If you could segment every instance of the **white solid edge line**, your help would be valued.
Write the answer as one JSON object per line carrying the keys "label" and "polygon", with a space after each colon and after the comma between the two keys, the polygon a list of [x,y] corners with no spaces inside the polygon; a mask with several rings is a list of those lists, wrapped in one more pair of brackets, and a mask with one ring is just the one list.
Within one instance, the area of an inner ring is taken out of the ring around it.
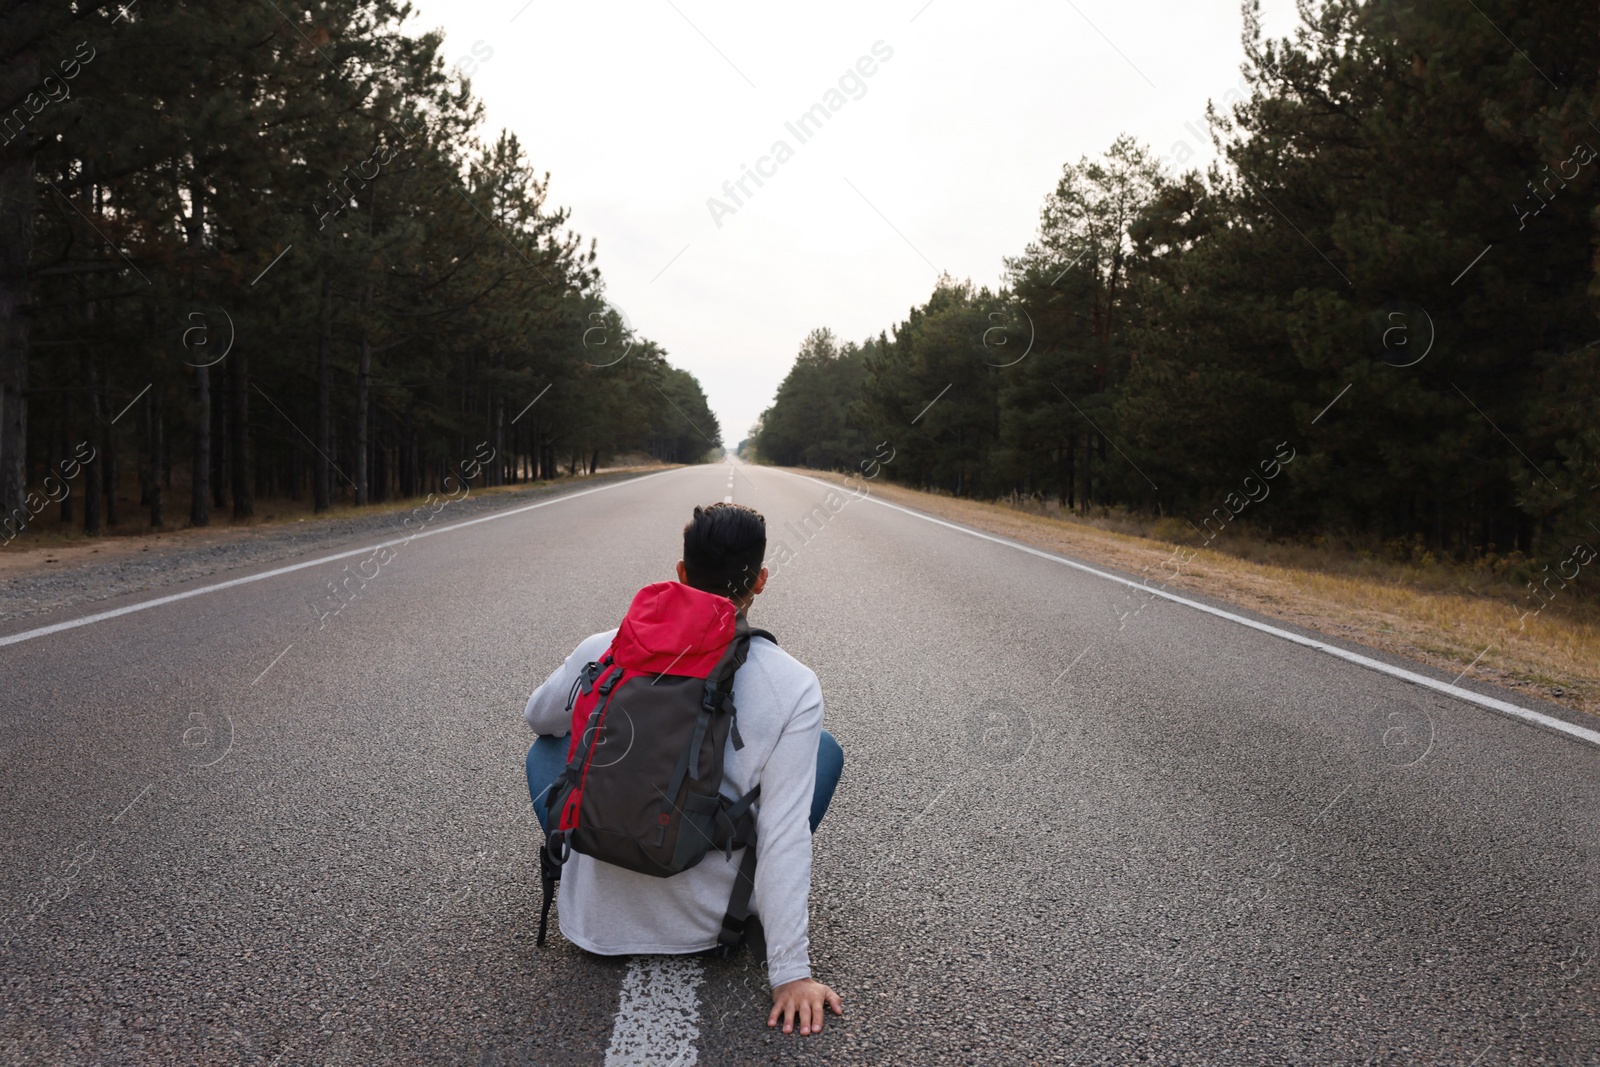
{"label": "white solid edge line", "polygon": [[414,534],[289,565],[270,570],[81,617],[5,636],[0,636],[0,647],[14,644],[202,595],[266,579],[408,542],[519,514],[549,505],[692,468],[675,468],[572,493],[562,494],[543,501],[462,521],[430,530],[424,529]]}
{"label": "white solid edge line", "polygon": [[[1149,586],[1028,545],[978,531],[875,498],[868,492],[857,496],[926,521],[1065,565],[1106,580],[1130,587],[1293,643],[1508,716],[1534,725],[1600,746],[1600,732],[1387,663]],[[843,487],[804,475],[780,471],[837,490]]]}

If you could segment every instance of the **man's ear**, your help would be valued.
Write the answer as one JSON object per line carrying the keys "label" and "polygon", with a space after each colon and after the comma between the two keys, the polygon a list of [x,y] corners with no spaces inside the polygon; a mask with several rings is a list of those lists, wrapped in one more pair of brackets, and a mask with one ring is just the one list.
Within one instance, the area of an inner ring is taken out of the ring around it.
{"label": "man's ear", "polygon": [[683,560],[679,560],[676,564],[676,571],[677,577],[680,583],[687,584],[687,574],[685,564]]}
{"label": "man's ear", "polygon": [[768,579],[769,573],[767,568],[763,565],[755,581],[751,586],[751,596],[761,593]]}

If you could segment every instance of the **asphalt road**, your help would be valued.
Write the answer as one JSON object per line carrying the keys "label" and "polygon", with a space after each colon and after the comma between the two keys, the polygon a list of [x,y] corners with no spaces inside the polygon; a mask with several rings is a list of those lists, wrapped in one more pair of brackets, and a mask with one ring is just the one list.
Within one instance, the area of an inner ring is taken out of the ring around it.
{"label": "asphalt road", "polygon": [[[446,512],[333,614],[326,583],[364,553],[6,644],[4,639],[83,615],[90,606],[1,621],[4,869],[0,876],[0,1061],[11,1063],[609,1063],[1196,1064],[1600,1064],[1600,749],[1010,547],[862,499],[793,532],[827,493],[822,484],[779,471],[719,465],[653,474],[453,530]],[[761,510],[788,553],[751,615],[822,678],[829,726],[846,749],[845,777],[815,844],[813,967],[845,996],[847,1015],[811,1039],[768,1032],[765,976],[748,961],[599,961],[559,940],[537,950],[537,844],[522,774],[526,694],[582,636],[614,625],[638,586],[670,575],[690,506],[730,495]],[[102,612],[253,573],[240,570],[92,604]],[[307,549],[303,561],[376,542]]]}

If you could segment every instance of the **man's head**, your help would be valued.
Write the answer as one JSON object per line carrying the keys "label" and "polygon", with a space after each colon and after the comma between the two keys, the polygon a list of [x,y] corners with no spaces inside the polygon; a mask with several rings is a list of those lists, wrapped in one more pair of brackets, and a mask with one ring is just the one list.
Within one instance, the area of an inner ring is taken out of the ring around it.
{"label": "man's head", "polygon": [[765,585],[767,570],[762,566],[766,545],[765,521],[760,513],[746,506],[728,503],[716,503],[697,507],[683,532],[683,556],[676,566],[679,580],[692,587],[726,597],[744,609]]}

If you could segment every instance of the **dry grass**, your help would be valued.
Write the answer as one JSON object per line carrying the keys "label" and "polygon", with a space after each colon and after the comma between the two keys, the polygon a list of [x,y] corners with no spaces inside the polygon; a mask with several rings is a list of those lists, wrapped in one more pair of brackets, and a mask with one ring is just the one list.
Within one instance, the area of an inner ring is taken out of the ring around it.
{"label": "dry grass", "polygon": [[[1591,714],[1600,714],[1600,606],[1593,596],[1579,597],[1576,582],[1539,613],[1518,617],[1538,603],[1520,598],[1504,580],[1505,560],[1474,568],[1444,565],[1427,557],[1415,564],[1329,546],[1274,544],[1253,539],[1243,530],[1227,530],[1210,548],[1200,550],[1175,578],[1167,561],[1189,527],[1169,521],[1152,523],[1125,516],[1105,515],[1086,521],[1070,516],[1042,514],[1040,507],[962,499],[881,483],[868,483],[872,494],[884,500],[1150,580],[1176,591],[1191,591],[1312,630],[1392,653],[1455,674],[1472,667],[1469,677],[1525,692]],[[841,475],[799,472],[842,483]],[[1480,584],[1498,593],[1479,592]]]}

